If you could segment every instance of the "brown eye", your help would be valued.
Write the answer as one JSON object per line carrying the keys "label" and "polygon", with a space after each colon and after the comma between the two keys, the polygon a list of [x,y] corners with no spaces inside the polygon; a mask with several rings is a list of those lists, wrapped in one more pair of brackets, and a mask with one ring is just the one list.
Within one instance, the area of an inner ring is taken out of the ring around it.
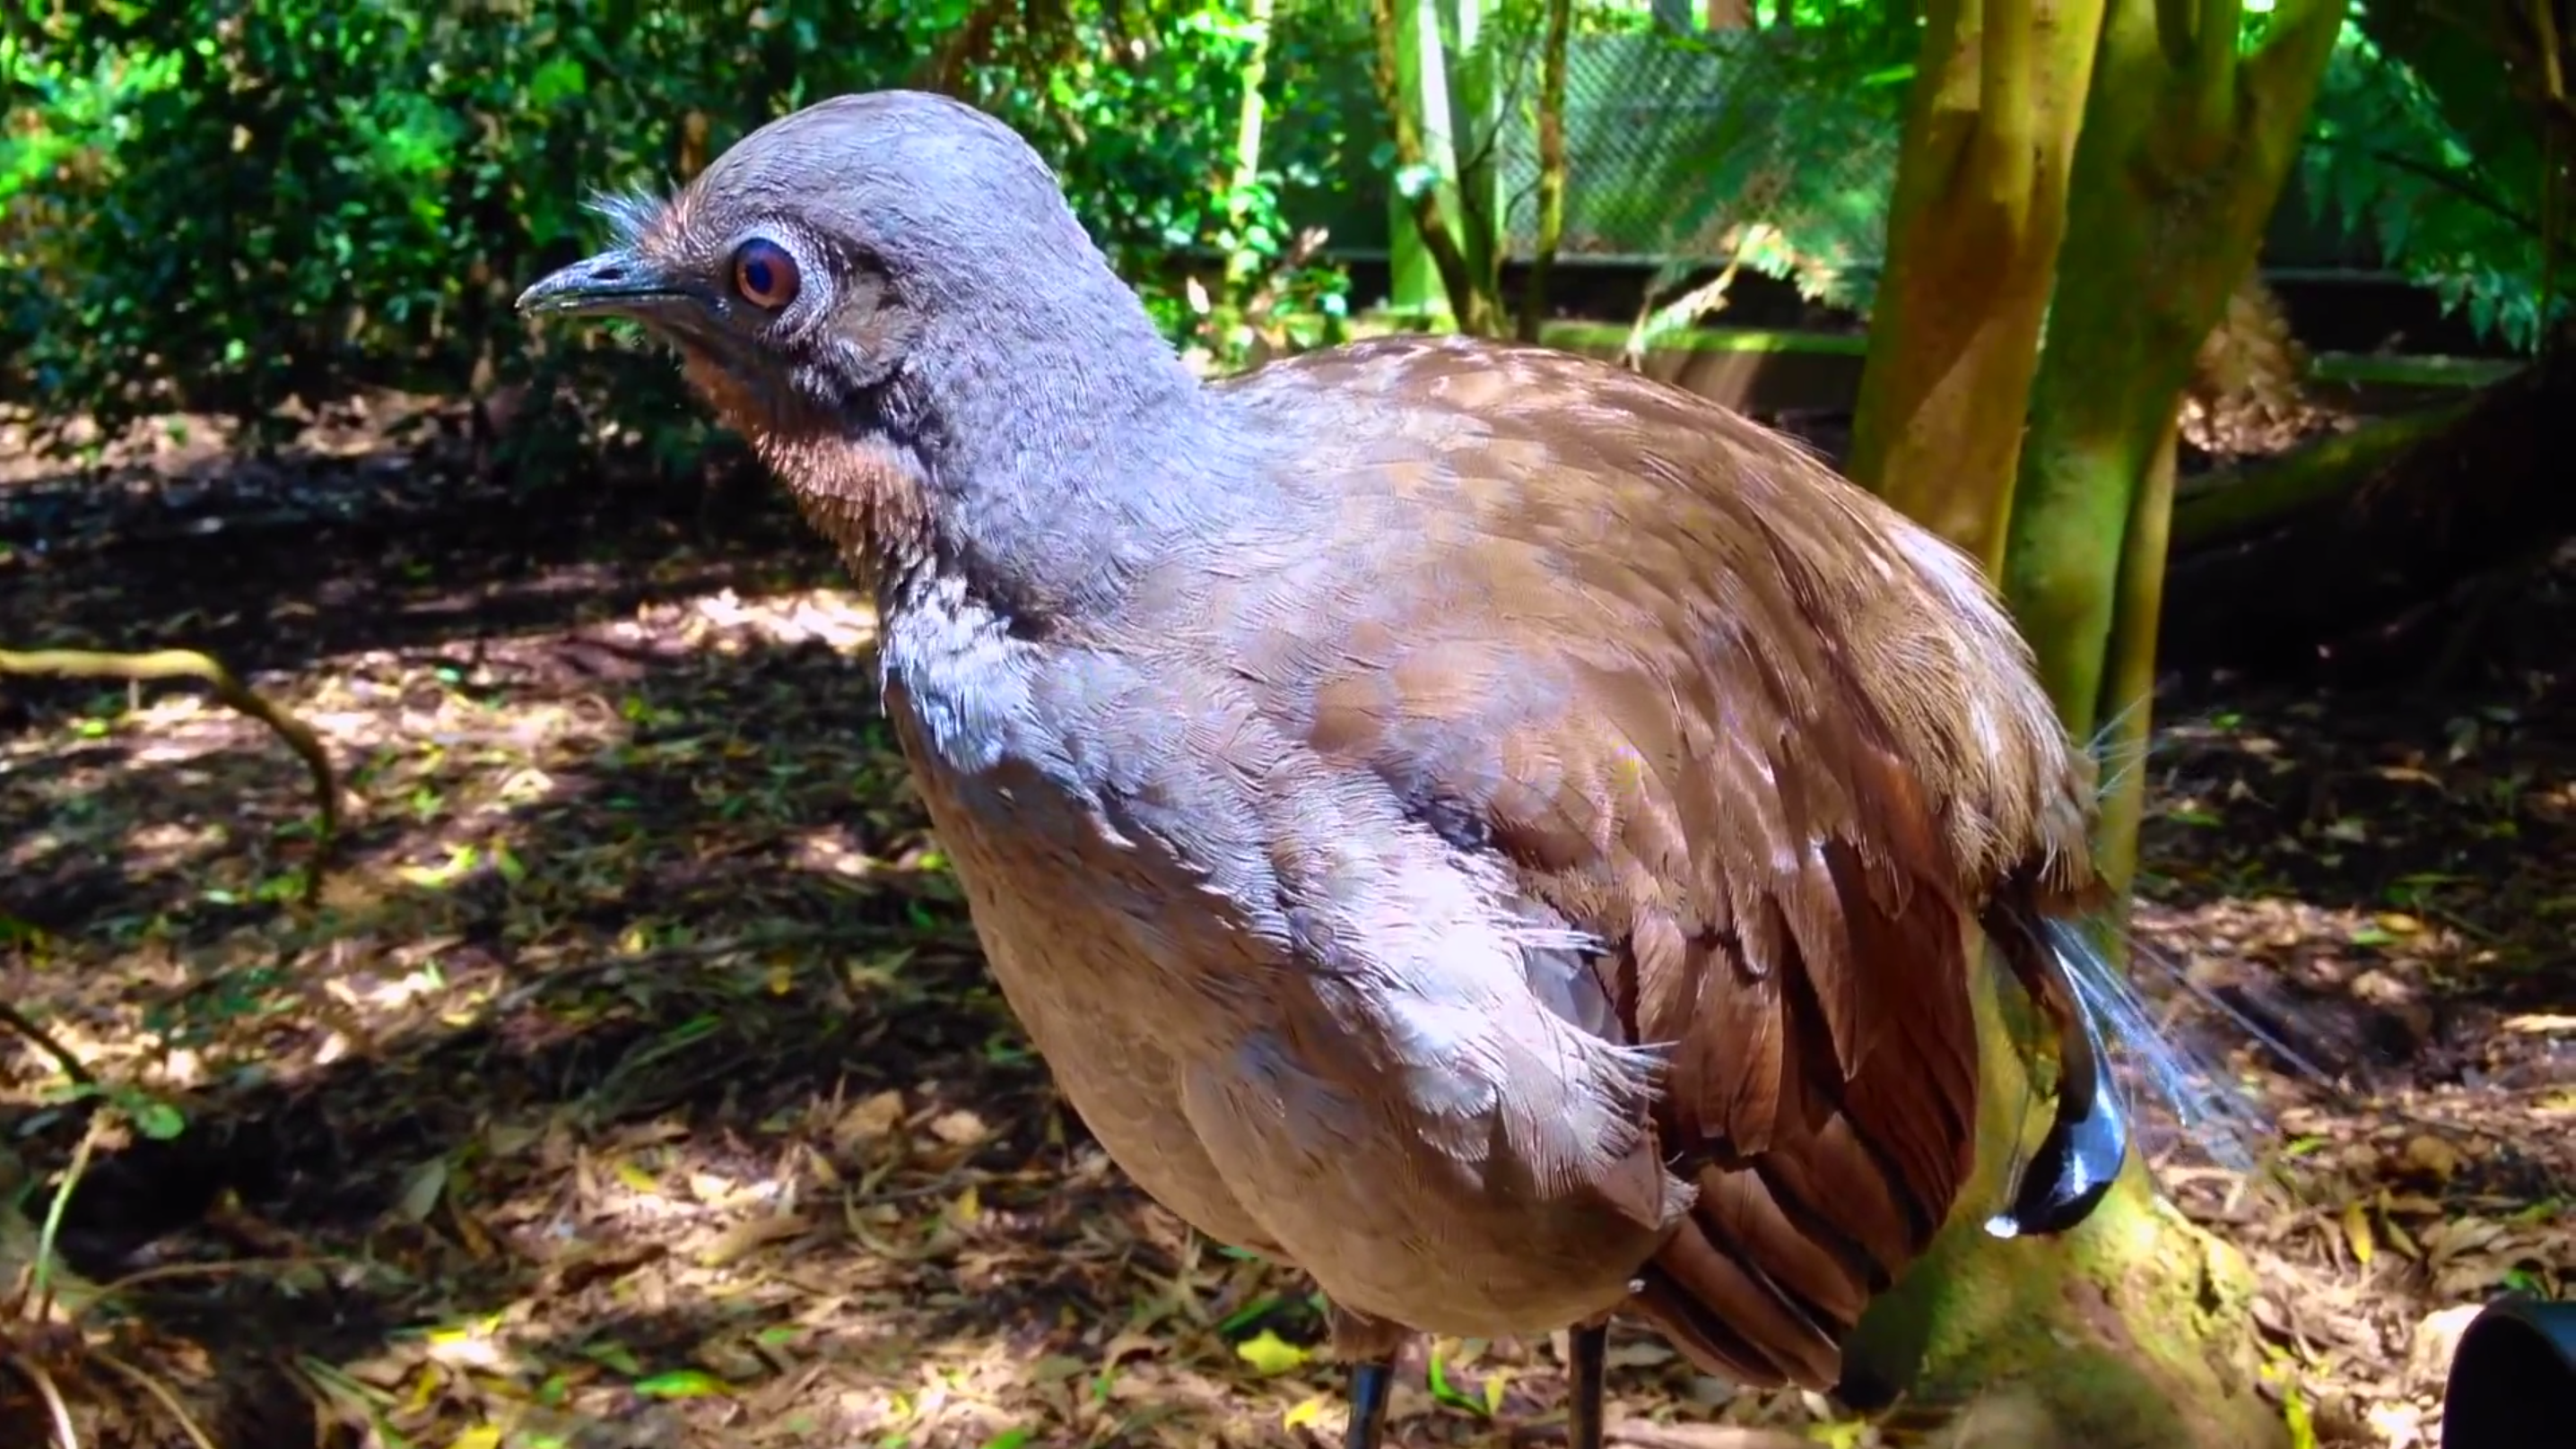
{"label": "brown eye", "polygon": [[733,285],[740,296],[753,305],[767,311],[778,311],[794,301],[799,291],[799,272],[793,257],[781,246],[767,240],[755,239],[742,245],[735,254],[732,266]]}

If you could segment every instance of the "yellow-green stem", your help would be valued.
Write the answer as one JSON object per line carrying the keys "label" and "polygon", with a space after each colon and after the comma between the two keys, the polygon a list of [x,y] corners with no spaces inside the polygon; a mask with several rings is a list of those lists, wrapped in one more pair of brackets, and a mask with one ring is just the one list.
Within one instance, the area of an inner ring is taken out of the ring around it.
{"label": "yellow-green stem", "polygon": [[1265,107],[1263,92],[1268,62],[1275,0],[1250,0],[1248,20],[1252,35],[1252,48],[1242,70],[1243,93],[1239,107],[1234,165],[1229,194],[1229,222],[1236,236],[1226,264],[1229,284],[1239,285],[1250,277],[1260,258],[1242,236],[1250,191],[1258,180],[1262,156]]}
{"label": "yellow-green stem", "polygon": [[[1396,174],[1403,177],[1434,165],[1445,179],[1441,184],[1424,184],[1406,201],[1407,219],[1439,275],[1459,330],[1478,335],[1498,335],[1503,319],[1498,302],[1473,267],[1453,218],[1456,160],[1453,141],[1440,135],[1437,158],[1422,121],[1424,97],[1445,64],[1438,28],[1424,0],[1370,0],[1374,40],[1372,82],[1389,119]],[[1443,192],[1454,194],[1444,203]]]}
{"label": "yellow-green stem", "polygon": [[2031,389],[2032,419],[2023,452],[2003,574],[2007,595],[2036,653],[2041,678],[2071,732],[2089,737],[2101,716],[2104,676],[2129,521],[2195,355],[2258,247],[2341,20],[2337,0],[2282,0],[2261,51],[2229,69],[2225,116],[2213,121],[2206,93],[2190,84],[2218,66],[2194,46],[2177,74],[2154,0],[2110,0],[2069,193],[2066,254],[2084,263],[2065,274],[2052,302],[2045,353]]}
{"label": "yellow-green stem", "polygon": [[2098,713],[2108,723],[2103,744],[2104,790],[2100,805],[2095,863],[2115,902],[2124,907],[2138,864],[2138,829],[2143,820],[2147,774],[2145,757],[2151,740],[2158,632],[2176,476],[2179,416],[2164,427],[2128,520],[2109,646],[2106,691]]}

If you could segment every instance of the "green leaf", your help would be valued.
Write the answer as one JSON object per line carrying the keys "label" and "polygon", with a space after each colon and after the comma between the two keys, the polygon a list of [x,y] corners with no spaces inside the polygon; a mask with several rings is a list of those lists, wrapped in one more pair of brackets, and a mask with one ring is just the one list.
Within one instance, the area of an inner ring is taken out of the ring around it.
{"label": "green leaf", "polygon": [[1439,168],[1428,162],[1416,162],[1398,169],[1391,180],[1398,194],[1408,200],[1416,200],[1441,186],[1444,178]]}
{"label": "green leaf", "polygon": [[705,1371],[693,1370],[678,1370],[656,1375],[637,1381],[631,1386],[634,1392],[645,1397],[671,1399],[728,1396],[732,1390],[721,1380]]}
{"label": "green leaf", "polygon": [[1235,1354],[1262,1376],[1273,1376],[1289,1372],[1306,1364],[1312,1356],[1308,1351],[1278,1338],[1274,1331],[1266,1329],[1235,1346]]}
{"label": "green leaf", "polygon": [[144,1099],[129,1105],[137,1129],[150,1139],[165,1141],[178,1137],[186,1130],[185,1116],[176,1108],[167,1103],[152,1099]]}
{"label": "green leaf", "polygon": [[544,108],[583,94],[587,83],[586,72],[578,60],[567,57],[557,57],[540,66],[530,80],[528,100],[531,107]]}

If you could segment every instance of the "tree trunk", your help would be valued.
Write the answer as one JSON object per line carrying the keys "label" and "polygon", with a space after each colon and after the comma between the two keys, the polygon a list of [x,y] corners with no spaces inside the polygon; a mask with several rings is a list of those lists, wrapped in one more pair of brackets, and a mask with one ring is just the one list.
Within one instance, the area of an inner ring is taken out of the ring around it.
{"label": "tree trunk", "polygon": [[1501,149],[1506,66],[1517,68],[1521,55],[1507,52],[1508,28],[1495,24],[1495,0],[1439,0],[1438,10],[1450,67],[1450,123],[1454,171],[1450,193],[1453,222],[1472,286],[1497,336],[1512,327],[1512,312],[1503,299],[1501,276],[1508,243],[1502,184]]}
{"label": "tree trunk", "polygon": [[[2328,0],[2281,0],[2262,49],[2238,65],[2239,0],[2104,0],[2098,33],[2043,0],[1938,0],[1930,11],[1853,448],[1855,475],[1998,570],[2064,724],[2081,738],[2114,721],[2099,853],[2115,878],[2131,871],[2171,495],[2179,399],[2199,351],[2258,246],[2341,16]],[[1981,1225],[2005,1186],[1993,1163],[1927,1257],[1868,1315],[1852,1346],[1852,1395],[1904,1393],[1907,1413],[1946,1423],[1952,1442],[2077,1449],[2256,1449],[2287,1442],[2285,1423],[2262,1398],[2243,1262],[2158,1200],[2135,1162],[2101,1207],[2076,1230],[2052,1241],[1997,1241]],[[2036,1103],[1989,1005],[1983,1142],[2030,1142]]]}
{"label": "tree trunk", "polygon": [[1538,164],[1535,240],[1519,316],[1518,337],[1525,342],[1539,342],[1545,322],[1547,286],[1563,233],[1568,164],[1564,129],[1572,0],[1547,0],[1541,57],[1541,82],[1536,113],[1536,144]]}
{"label": "tree trunk", "polygon": [[2052,301],[2002,579],[2021,627],[2037,653],[2042,679],[2070,731],[2090,737],[2099,721],[2146,709],[2146,700],[2106,691],[2122,560],[2139,501],[2198,354],[2259,247],[2343,14],[2335,0],[2282,0],[2259,50],[2239,60],[2237,0],[2111,0],[2071,182],[2066,254],[2084,262],[2066,274]]}
{"label": "tree trunk", "polygon": [[1890,218],[1887,275],[1878,291],[1855,421],[1850,470],[1854,479],[1978,557],[1992,572],[2000,561],[2042,323],[2057,265],[2072,158],[2089,88],[2102,0],[1933,0],[1927,10]]}
{"label": "tree trunk", "polygon": [[2288,1441],[2279,1413],[2255,1391],[2262,1372],[2259,1347],[2244,1327],[2255,1284],[2240,1257],[2152,1195],[2134,1158],[2123,1184],[2075,1231],[2056,1239],[1998,1239],[1985,1231],[1982,1220],[2006,1199],[2012,1143],[2027,1152],[2046,1128],[2046,1105],[2035,1098],[2012,1043],[2021,1003],[1988,959],[1976,996],[1983,1041],[1978,1169],[1928,1255],[1873,1305],[1847,1344],[1843,1399],[1870,1409],[1904,1397],[1880,1427],[1889,1440],[1992,1449],[2259,1449]]}
{"label": "tree trunk", "polygon": [[1263,90],[1267,75],[1272,37],[1275,0],[1251,0],[1246,19],[1254,39],[1243,67],[1233,168],[1228,191],[1229,227],[1232,237],[1226,265],[1227,301],[1235,302],[1264,259],[1244,234],[1250,196],[1260,177],[1266,111]]}
{"label": "tree trunk", "polygon": [[[2338,26],[2342,7],[2323,0],[2284,0],[2262,48],[2239,65],[2236,0],[2109,0],[2068,192],[2065,256],[2080,258],[2052,298],[2008,528],[2003,582],[2064,724],[2082,738],[2112,721],[2111,783],[2097,848],[2115,877],[2133,868],[2139,786],[2132,758],[2146,737],[2179,399],[2199,350],[2254,256]],[[2258,1395],[2242,1262],[2158,1202],[2137,1165],[2078,1230],[2046,1245],[1993,1242],[1965,1215],[1888,1303],[1896,1354],[1913,1406],[1963,1411],[2019,1445],[2217,1449],[2285,1442],[2286,1427]],[[2001,1111],[2025,1102],[2001,1059],[1988,1065],[1989,1093]],[[2003,1033],[1989,1033],[1988,1058],[2010,1058]],[[1976,517],[1955,503],[1945,515],[1954,529]]]}
{"label": "tree trunk", "polygon": [[1392,247],[1400,256],[1411,244],[1429,256],[1459,329],[1478,335],[1500,335],[1505,325],[1505,314],[1487,279],[1481,276],[1461,237],[1455,142],[1450,131],[1445,58],[1435,0],[1370,0],[1375,49],[1371,78],[1390,125],[1394,165],[1392,193],[1396,199]]}

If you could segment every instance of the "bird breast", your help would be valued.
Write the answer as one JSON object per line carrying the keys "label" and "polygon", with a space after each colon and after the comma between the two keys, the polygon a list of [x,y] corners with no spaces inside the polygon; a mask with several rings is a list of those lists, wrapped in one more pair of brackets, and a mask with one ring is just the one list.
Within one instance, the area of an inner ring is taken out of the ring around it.
{"label": "bird breast", "polygon": [[1142,1188],[1215,1238],[1295,1261],[1342,1307],[1428,1331],[1488,1335],[1543,1332],[1611,1307],[1689,1204],[1690,1192],[1663,1170],[1647,1121],[1654,1060],[1568,1020],[1571,937],[1532,915],[1501,876],[1407,819],[1372,778],[1331,774],[1214,681],[1188,682],[1060,645],[1041,651],[996,638],[951,614],[892,622],[887,639],[890,707],[1004,993],[1087,1126]]}

